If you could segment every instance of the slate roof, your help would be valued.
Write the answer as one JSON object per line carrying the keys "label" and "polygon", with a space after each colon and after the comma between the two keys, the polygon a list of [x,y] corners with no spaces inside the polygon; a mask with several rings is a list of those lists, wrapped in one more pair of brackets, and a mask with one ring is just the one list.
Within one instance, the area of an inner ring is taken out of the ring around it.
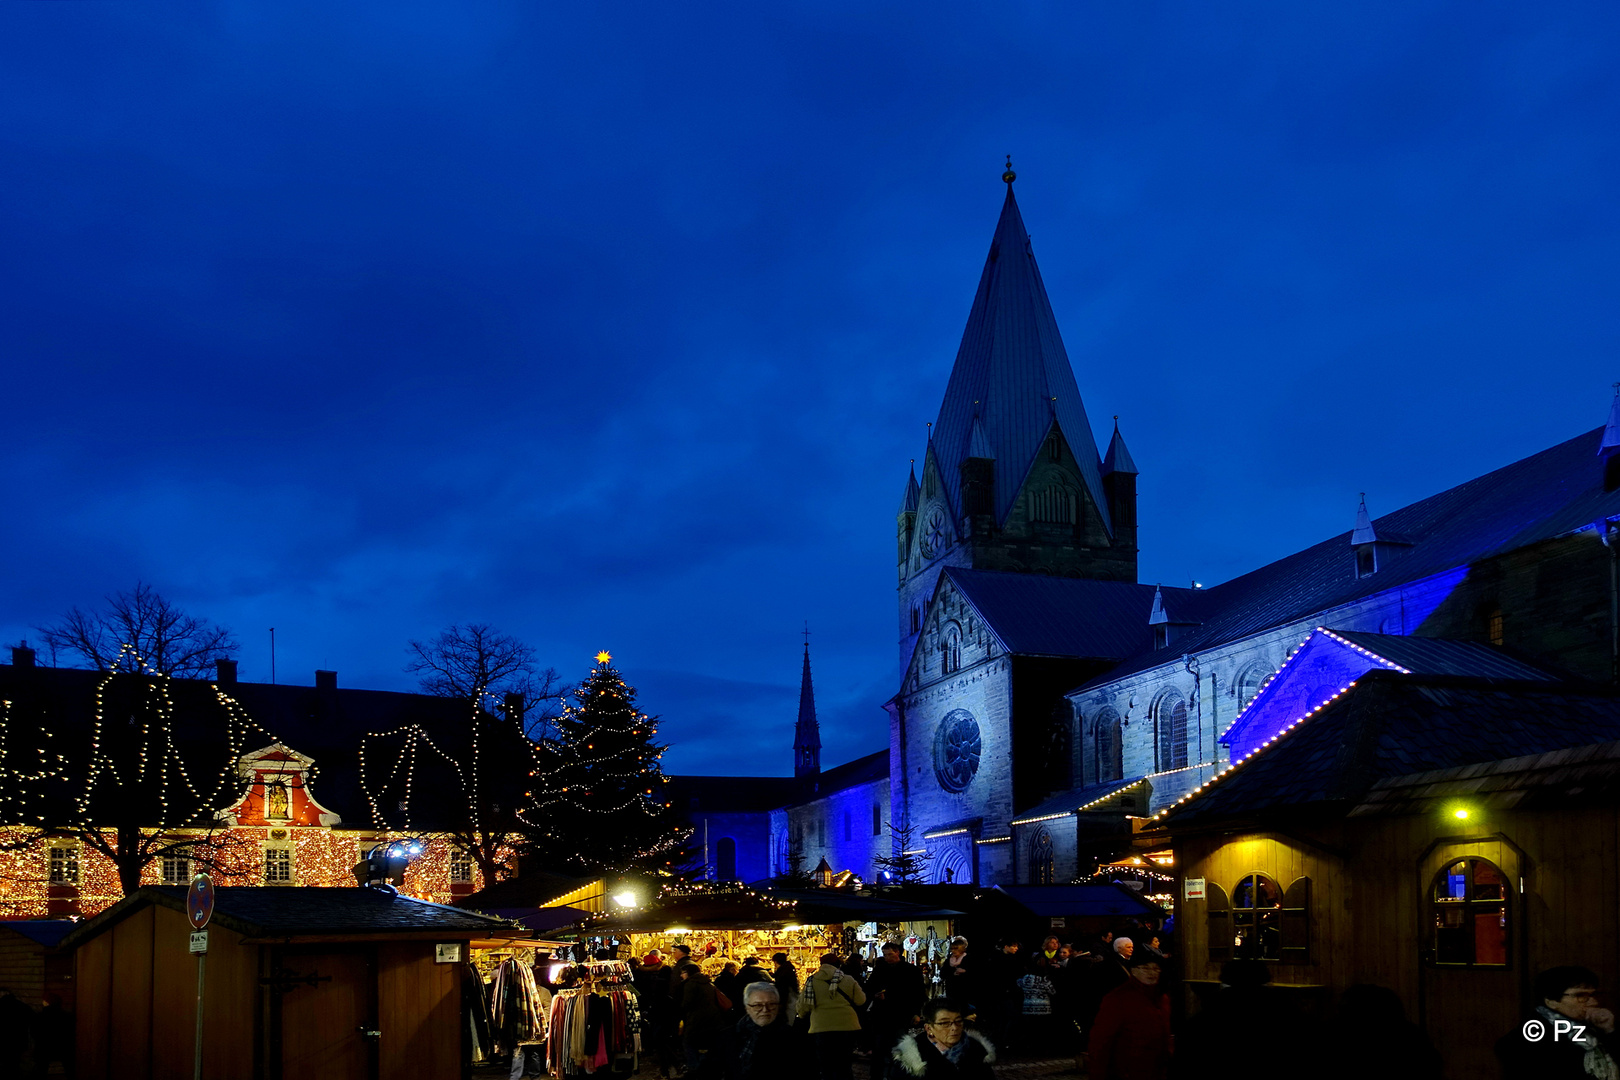
{"label": "slate roof", "polygon": [[0,920],[0,928],[17,934],[47,948],[53,948],[70,932],[79,924],[72,920]]}
{"label": "slate roof", "polygon": [[1086,686],[1095,686],[1291,622],[1298,621],[1395,587],[1461,568],[1490,557],[1583,528],[1606,517],[1620,516],[1620,491],[1604,492],[1598,446],[1601,429],[1594,430],[1379,518],[1373,523],[1380,538],[1401,537],[1402,546],[1384,545],[1376,573],[1358,580],[1354,575],[1350,530],[1230,581],[1199,592],[1207,605],[1202,625],[1178,637],[1165,649],[1140,654]]}
{"label": "slate roof", "polygon": [[952,506],[961,513],[960,466],[968,456],[976,416],[995,459],[994,478],[997,521],[1004,521],[1055,419],[1059,425],[1105,525],[1113,532],[1101,482],[1101,465],[1094,437],[1010,183],[932,435],[932,449]]}
{"label": "slate roof", "polygon": [[818,797],[858,785],[886,778],[889,774],[890,754],[887,748],[851,761],[826,771],[811,779],[799,800],[807,802]]}
{"label": "slate roof", "polygon": [[[363,938],[401,934],[431,933],[451,937],[526,937],[526,932],[500,919],[435,903],[358,887],[248,887],[216,887],[215,911],[211,922],[252,938],[295,938],[315,936],[348,936]],[[79,926],[62,940],[65,948],[74,948],[142,907],[154,905],[185,911],[185,887],[143,887]]]}
{"label": "slate roof", "polygon": [[1438,809],[1440,804],[1460,800],[1478,809],[1555,810],[1620,803],[1620,739],[1459,767],[1380,779],[1350,812],[1350,817],[1422,814]]}
{"label": "slate roof", "polygon": [[1122,886],[1109,883],[1103,884],[1041,886],[1037,885],[995,886],[996,890],[1009,896],[1037,916],[1044,918],[1064,916],[1081,917],[1122,917],[1135,916],[1162,917],[1164,913],[1158,906],[1141,898]]}
{"label": "slate roof", "polygon": [[[985,620],[1008,651],[1016,655],[1097,658],[1108,659],[1130,657],[1151,645],[1152,635],[1148,620],[1156,587],[1149,585],[946,567],[943,572]],[[1190,611],[1202,604],[1203,590],[1165,588],[1167,603],[1174,601]]]}
{"label": "slate roof", "polygon": [[[251,752],[277,741],[315,760],[316,773],[310,785],[319,802],[341,816],[343,828],[368,828],[375,824],[360,781],[359,754],[364,733],[391,730],[418,722],[451,757],[459,756],[469,728],[466,702],[424,695],[384,691],[239,682],[220,686],[267,735],[249,737],[243,750]],[[53,718],[53,729],[66,747],[87,746],[95,721],[96,690],[105,673],[81,669],[0,665],[0,697],[33,701]],[[230,752],[225,740],[227,714],[210,680],[173,678],[166,684],[175,708],[177,739],[183,756],[198,775],[213,776]],[[437,758],[425,763],[417,776],[418,792],[428,792],[452,766],[436,766]],[[428,830],[436,824],[417,815],[411,827]],[[401,828],[404,815],[387,814],[388,824]],[[420,812],[433,802],[420,796],[412,801]],[[120,680],[140,678],[121,674]]]}
{"label": "slate roof", "polygon": [[526,869],[516,877],[492,884],[457,901],[454,906],[482,911],[491,911],[502,908],[530,909],[543,907],[568,894],[588,885],[598,878],[582,878]]}
{"label": "slate roof", "polygon": [[797,801],[803,789],[801,781],[791,777],[709,776],[671,775],[666,790],[670,796],[673,809],[681,814],[700,813],[767,811]]}
{"label": "slate roof", "polygon": [[1450,675],[1507,680],[1560,681],[1560,677],[1491,646],[1482,643],[1452,639],[1380,634],[1339,630],[1329,630],[1332,634],[1419,675]]}
{"label": "slate roof", "polygon": [[1381,779],[1427,770],[1443,769],[1620,738],[1620,698],[1609,692],[1549,684],[1413,675],[1375,669],[1362,676],[1345,694],[1162,813],[1160,819],[1169,830],[1270,812],[1298,813],[1307,808],[1344,812]]}
{"label": "slate roof", "polygon": [[[1025,824],[1044,817],[1064,814],[1123,793],[1128,789],[1147,784],[1146,778],[1141,776],[1086,785],[1055,795],[1041,803],[1015,816],[1012,825]],[[1142,798],[1139,808],[1145,810],[1148,805],[1147,798]]]}

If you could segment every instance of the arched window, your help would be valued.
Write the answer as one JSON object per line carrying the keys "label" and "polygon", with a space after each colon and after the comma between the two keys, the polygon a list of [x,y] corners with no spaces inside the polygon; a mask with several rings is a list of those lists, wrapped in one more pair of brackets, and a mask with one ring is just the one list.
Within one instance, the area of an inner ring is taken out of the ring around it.
{"label": "arched window", "polygon": [[716,846],[716,876],[718,880],[728,881],[737,880],[737,847],[735,839],[730,837],[726,837],[719,840]]}
{"label": "arched window", "polygon": [[1273,880],[1262,874],[1250,874],[1240,880],[1233,892],[1231,904],[1235,950],[1238,957],[1276,961],[1282,959],[1282,926],[1283,894]]}
{"label": "arched window", "polygon": [[1075,501],[1073,493],[1066,488],[1054,485],[1042,489],[1036,492],[1032,500],[1032,517],[1035,522],[1071,525],[1075,522]]}
{"label": "arched window", "polygon": [[1155,711],[1155,731],[1159,772],[1164,772],[1187,767],[1188,761],[1187,733],[1188,717],[1187,705],[1179,696],[1170,695],[1160,699]]}
{"label": "arched window", "polygon": [[1053,883],[1054,854],[1052,838],[1047,828],[1042,827],[1031,845],[1030,856],[1029,883],[1039,885],[1049,885]]}
{"label": "arched window", "polygon": [[1257,663],[1246,667],[1239,676],[1234,686],[1239,712],[1252,701],[1272,675],[1271,667]]}
{"label": "arched window", "polygon": [[1119,715],[1110,708],[1105,708],[1097,715],[1092,734],[1093,753],[1092,770],[1092,782],[1104,782],[1122,779],[1123,774],[1122,763],[1121,727]]}
{"label": "arched window", "polygon": [[1509,959],[1509,891],[1507,878],[1498,867],[1484,859],[1467,857],[1442,869],[1431,890],[1432,957],[1435,964],[1452,966],[1507,966]]}
{"label": "arched window", "polygon": [[948,674],[959,670],[961,666],[961,632],[959,627],[953,625],[946,630],[941,643],[942,657],[942,673]]}

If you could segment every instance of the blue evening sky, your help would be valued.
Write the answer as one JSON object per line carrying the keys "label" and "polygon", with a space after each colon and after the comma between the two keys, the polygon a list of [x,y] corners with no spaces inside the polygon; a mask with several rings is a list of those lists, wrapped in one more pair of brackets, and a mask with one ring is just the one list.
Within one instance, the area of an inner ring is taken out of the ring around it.
{"label": "blue evening sky", "polygon": [[766,774],[788,770],[803,620],[809,619],[827,764],[882,747],[896,675],[893,512],[940,399],[1002,198],[1001,157],[1013,153],[1020,202],[1100,444],[1116,412],[1140,468],[1142,580],[1216,583],[1350,527],[1359,491],[1380,514],[1601,424],[1620,368],[1620,9],[1611,3],[859,4],[232,3],[0,4],[0,630],[5,641],[140,579],[240,635],[243,678],[268,678],[267,626],[275,625],[283,682],[333,667],[343,685],[410,690],[404,644],[457,620],[498,624],[575,680],[606,647],[663,723],[671,771]]}

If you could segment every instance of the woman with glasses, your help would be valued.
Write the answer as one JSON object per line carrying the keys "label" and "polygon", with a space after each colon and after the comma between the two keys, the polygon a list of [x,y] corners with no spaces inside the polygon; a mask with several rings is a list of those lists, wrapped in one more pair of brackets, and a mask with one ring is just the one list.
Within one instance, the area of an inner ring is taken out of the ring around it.
{"label": "woman with glasses", "polygon": [[903,1036],[895,1046],[884,1080],[915,1080],[920,1077],[935,1080],[993,1080],[992,1066],[996,1059],[995,1048],[979,1032],[966,1029],[967,1006],[944,996],[927,1001],[922,1008],[923,1029]]}

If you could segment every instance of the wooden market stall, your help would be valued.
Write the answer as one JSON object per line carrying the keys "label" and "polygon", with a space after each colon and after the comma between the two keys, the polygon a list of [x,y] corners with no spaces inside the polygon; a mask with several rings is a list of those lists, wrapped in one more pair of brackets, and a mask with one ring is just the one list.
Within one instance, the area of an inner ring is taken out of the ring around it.
{"label": "wooden market stall", "polygon": [[[532,937],[531,932],[497,919],[372,888],[220,888],[208,933],[204,1003],[203,1077],[219,1080],[397,1080],[464,1076],[462,982],[475,977],[467,962],[471,949]],[[182,888],[142,888],[71,932],[60,945],[74,957],[76,971],[78,1076],[87,1080],[163,1080],[192,1077],[198,965],[190,950],[191,932]]]}
{"label": "wooden market stall", "polygon": [[69,1013],[74,1009],[74,982],[71,958],[59,948],[59,943],[76,925],[70,920],[0,920],[0,987],[10,988],[18,999],[36,1009],[43,1005],[48,995],[54,995]]}

